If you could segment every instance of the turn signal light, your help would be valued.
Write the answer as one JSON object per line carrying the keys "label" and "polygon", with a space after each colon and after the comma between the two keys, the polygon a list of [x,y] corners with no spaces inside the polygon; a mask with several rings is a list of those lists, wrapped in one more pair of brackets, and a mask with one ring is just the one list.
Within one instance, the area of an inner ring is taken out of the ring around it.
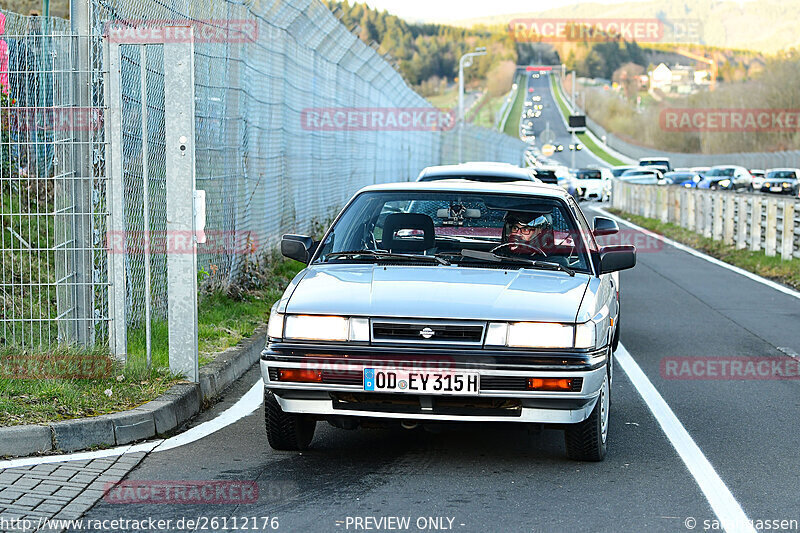
{"label": "turn signal light", "polygon": [[527,387],[530,390],[553,391],[572,391],[572,379],[562,378],[528,378]]}
{"label": "turn signal light", "polygon": [[303,369],[279,369],[278,373],[280,381],[309,382],[322,382],[322,372],[317,370]]}

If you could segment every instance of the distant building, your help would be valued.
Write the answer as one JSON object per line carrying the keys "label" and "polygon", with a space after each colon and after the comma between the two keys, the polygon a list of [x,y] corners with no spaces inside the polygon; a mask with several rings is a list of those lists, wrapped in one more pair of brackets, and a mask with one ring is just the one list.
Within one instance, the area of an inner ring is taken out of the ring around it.
{"label": "distant building", "polygon": [[661,62],[658,66],[648,73],[649,83],[651,89],[659,89],[665,93],[690,94],[697,92],[701,87],[709,84],[710,76],[709,72],[705,70],[698,71],[692,66],[681,65],[677,64],[671,68]]}

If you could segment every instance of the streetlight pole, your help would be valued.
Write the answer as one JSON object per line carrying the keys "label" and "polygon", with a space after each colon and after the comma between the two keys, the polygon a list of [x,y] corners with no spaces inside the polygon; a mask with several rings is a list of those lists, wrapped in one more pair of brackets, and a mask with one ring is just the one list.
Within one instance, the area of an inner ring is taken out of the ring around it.
{"label": "streetlight pole", "polygon": [[463,163],[462,131],[465,120],[464,103],[464,68],[472,66],[472,58],[476,56],[481,56],[487,54],[485,47],[478,47],[472,52],[462,55],[459,61],[459,69],[458,78],[459,82],[458,107],[458,125],[459,129],[458,140],[458,162]]}

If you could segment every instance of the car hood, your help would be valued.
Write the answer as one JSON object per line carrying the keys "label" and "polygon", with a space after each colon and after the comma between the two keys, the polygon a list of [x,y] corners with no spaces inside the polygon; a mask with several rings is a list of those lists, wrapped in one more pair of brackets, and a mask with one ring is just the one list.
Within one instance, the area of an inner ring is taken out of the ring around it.
{"label": "car hood", "polygon": [[577,273],[574,278],[563,272],[525,269],[511,270],[446,266],[404,266],[349,264],[339,265],[312,265],[290,295],[286,309],[287,313],[420,318],[472,319],[481,320],[520,320],[574,322],[591,276]]}

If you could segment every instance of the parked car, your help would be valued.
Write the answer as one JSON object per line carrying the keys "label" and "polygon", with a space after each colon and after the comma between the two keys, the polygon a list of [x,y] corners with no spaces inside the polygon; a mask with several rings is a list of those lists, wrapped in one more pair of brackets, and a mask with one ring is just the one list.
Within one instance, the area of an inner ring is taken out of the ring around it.
{"label": "parked car", "polygon": [[702,179],[700,175],[690,171],[680,172],[676,171],[664,174],[664,179],[668,180],[670,184],[679,185],[688,188],[695,188]]}
{"label": "parked car", "polygon": [[285,234],[280,244],[283,255],[309,265],[296,276],[279,301],[272,307],[268,325],[268,344],[261,357],[266,434],[270,446],[280,450],[303,450],[311,444],[318,421],[326,421],[338,428],[354,429],[363,424],[412,427],[429,423],[468,421],[543,424],[564,430],[567,455],[576,460],[602,460],[607,452],[613,352],[619,341],[619,270],[631,268],[637,263],[634,246],[599,247],[594,237],[619,232],[615,221],[597,216],[591,227],[576,203],[565,191],[547,185],[495,184],[440,181],[373,185],[356,192],[319,243],[308,236]]}
{"label": "parked car", "polygon": [[800,187],[800,182],[797,177],[800,176],[800,169],[790,168],[774,168],[766,171],[765,177],[761,191],[766,192],[782,194],[789,194],[797,197]]}
{"label": "parked car", "polygon": [[530,168],[522,168],[508,163],[496,162],[470,162],[457,165],[446,165],[426,167],[420,173],[416,181],[423,182],[455,179],[460,180],[477,181],[498,183],[518,181],[538,182],[534,170]]}
{"label": "parked car", "polygon": [[723,190],[752,190],[752,177],[747,169],[743,167],[735,165],[719,165],[713,167],[705,173],[704,178],[697,187],[702,189]]}
{"label": "parked car", "polygon": [[702,177],[704,177],[705,173],[709,171],[711,167],[707,167],[700,166],[696,167],[691,167],[689,170],[696,173]]}
{"label": "parked car", "polygon": [[656,156],[652,156],[639,159],[639,167],[657,166],[661,166],[666,167],[667,171],[671,171],[670,159],[666,157]]}

